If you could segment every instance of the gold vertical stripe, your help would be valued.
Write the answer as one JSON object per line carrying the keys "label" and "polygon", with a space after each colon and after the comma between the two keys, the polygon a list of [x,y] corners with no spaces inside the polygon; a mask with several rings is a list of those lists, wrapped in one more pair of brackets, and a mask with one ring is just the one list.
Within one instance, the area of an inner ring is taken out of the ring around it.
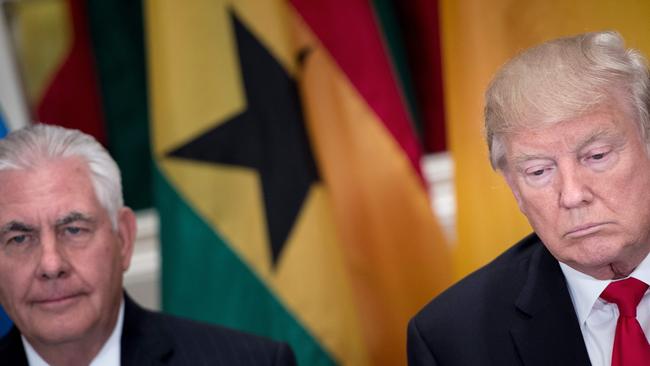
{"label": "gold vertical stripe", "polygon": [[14,2],[7,4],[13,17],[15,34],[14,40],[18,50],[18,57],[28,98],[31,105],[36,105],[68,54],[72,45],[72,25],[68,10],[67,2],[63,0],[44,0],[40,1],[28,1]]}
{"label": "gold vertical stripe", "polygon": [[164,157],[165,153],[243,110],[246,105],[229,11],[234,11],[289,72],[294,73],[297,52],[292,33],[307,31],[293,28],[296,14],[282,3],[264,4],[254,8],[251,2],[199,1],[187,2],[151,0],[146,3],[154,148],[159,166],[178,191],[212,228],[221,235],[252,272],[256,274],[298,320],[335,359],[349,365],[366,365],[367,361],[355,303],[338,236],[332,220],[329,191],[318,183],[312,187],[275,270],[271,269],[269,249],[259,177],[255,171],[245,168],[186,161]]}
{"label": "gold vertical stripe", "polygon": [[409,162],[407,156],[326,51],[307,33],[301,41],[312,49],[304,65],[302,89],[309,129],[323,177],[331,195],[335,222],[339,231],[348,275],[351,282],[369,355],[369,365],[403,365],[406,361],[406,329],[408,320],[434,295],[450,283],[450,265],[444,238],[432,214],[424,188]]}

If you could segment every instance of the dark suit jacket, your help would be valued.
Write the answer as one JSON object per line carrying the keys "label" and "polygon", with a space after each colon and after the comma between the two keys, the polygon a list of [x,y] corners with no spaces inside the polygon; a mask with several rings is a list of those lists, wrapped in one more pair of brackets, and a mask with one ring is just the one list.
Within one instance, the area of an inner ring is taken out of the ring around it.
{"label": "dark suit jacket", "polygon": [[438,296],[421,310],[410,322],[408,328],[408,355],[409,365],[437,365],[441,366],[460,365],[482,365],[571,366],[590,365],[589,359],[565,280],[558,263],[543,245],[538,237],[532,234],[518,243],[485,267],[470,275]]}
{"label": "dark suit jacket", "polygon": [[[221,365],[225,366],[264,365],[295,365],[294,355],[288,345],[268,340],[221,327],[208,325],[149,311],[142,308],[125,295],[125,308],[121,346],[121,365]],[[13,327],[11,331],[0,340],[0,365],[27,366],[26,355],[17,328]]]}

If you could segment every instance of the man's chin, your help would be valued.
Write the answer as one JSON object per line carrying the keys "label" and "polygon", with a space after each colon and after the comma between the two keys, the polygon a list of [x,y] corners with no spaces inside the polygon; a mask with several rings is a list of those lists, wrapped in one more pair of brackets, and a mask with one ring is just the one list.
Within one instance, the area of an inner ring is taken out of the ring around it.
{"label": "man's chin", "polygon": [[621,260],[622,256],[619,250],[605,253],[601,252],[595,253],[584,252],[579,255],[559,260],[578,271],[600,280],[606,280],[625,277],[631,273],[638,265],[640,261],[634,260],[632,258],[625,260]]}
{"label": "man's chin", "polygon": [[76,314],[73,312],[64,315],[60,314],[55,316],[50,315],[36,316],[32,317],[29,325],[20,331],[31,343],[36,342],[41,344],[50,346],[63,344],[77,341],[83,338],[86,333],[89,326],[84,320],[81,314]]}

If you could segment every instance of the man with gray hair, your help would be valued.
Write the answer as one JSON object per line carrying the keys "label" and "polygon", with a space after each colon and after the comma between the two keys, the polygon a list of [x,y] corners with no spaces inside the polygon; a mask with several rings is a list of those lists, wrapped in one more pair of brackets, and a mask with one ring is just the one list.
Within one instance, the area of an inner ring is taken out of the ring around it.
{"label": "man with gray hair", "polygon": [[148,311],[140,307],[125,294],[122,288],[123,273],[128,269],[133,249],[136,227],[134,212],[123,205],[120,172],[115,162],[101,145],[89,135],[55,126],[34,125],[10,134],[0,142],[0,303],[16,326],[0,341],[0,365],[159,365],[294,365],[293,354],[287,345],[219,327],[202,324]]}
{"label": "man with gray hair", "polygon": [[615,32],[597,32],[553,40],[521,53],[501,68],[487,89],[485,113],[486,136],[492,165],[505,179],[523,213],[535,231],[493,261],[438,296],[410,321],[408,331],[408,356],[410,365],[611,365],[621,366],[650,365],[650,294],[647,287],[650,282],[650,83],[646,61],[637,51],[625,48],[621,36]]}

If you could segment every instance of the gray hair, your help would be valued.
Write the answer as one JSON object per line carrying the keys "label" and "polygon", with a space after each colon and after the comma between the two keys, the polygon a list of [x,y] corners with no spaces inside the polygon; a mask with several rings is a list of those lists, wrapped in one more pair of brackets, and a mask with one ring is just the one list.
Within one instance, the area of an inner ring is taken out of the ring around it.
{"label": "gray hair", "polygon": [[487,89],[485,112],[485,129],[491,164],[494,169],[504,169],[505,148],[503,142],[504,135],[517,130],[548,126],[572,118],[579,117],[614,102],[639,123],[641,133],[647,144],[650,136],[650,82],[646,60],[638,51],[625,48],[623,39],[619,33],[611,31],[584,34],[552,40],[525,51],[506,63],[497,73]]}
{"label": "gray hair", "polygon": [[123,201],[120,171],[116,163],[103,146],[92,137],[78,130],[74,130],[52,125],[36,124],[12,132],[0,141],[0,171],[11,169],[28,169],[56,158],[78,157],[86,162],[90,171],[90,176],[96,196],[101,206],[107,210],[110,219],[114,230],[117,230],[117,218],[119,209],[123,207]]}

